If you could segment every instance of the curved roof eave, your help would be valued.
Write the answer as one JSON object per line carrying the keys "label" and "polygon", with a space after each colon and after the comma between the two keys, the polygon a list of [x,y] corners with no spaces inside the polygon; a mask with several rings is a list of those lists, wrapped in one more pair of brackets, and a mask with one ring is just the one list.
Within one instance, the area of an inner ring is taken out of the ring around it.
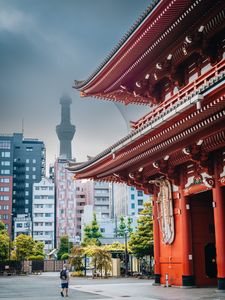
{"label": "curved roof eave", "polygon": [[121,39],[118,43],[107,56],[105,59],[97,68],[86,80],[80,81],[76,80],[74,81],[74,85],[73,87],[78,90],[82,89],[93,80],[94,80],[97,75],[105,68],[116,55],[119,51],[132,37],[142,24],[148,16],[150,16],[157,7],[160,2],[162,2],[162,0],[153,0],[149,7],[143,12],[137,20],[128,31]]}

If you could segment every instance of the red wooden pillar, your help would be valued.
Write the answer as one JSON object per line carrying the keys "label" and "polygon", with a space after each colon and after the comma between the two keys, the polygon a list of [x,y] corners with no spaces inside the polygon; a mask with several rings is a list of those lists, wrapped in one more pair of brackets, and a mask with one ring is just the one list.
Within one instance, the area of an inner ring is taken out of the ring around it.
{"label": "red wooden pillar", "polygon": [[196,283],[194,281],[193,266],[192,241],[191,220],[190,207],[191,209],[188,197],[184,195],[184,185],[183,176],[181,176],[182,178],[180,187],[181,205],[181,220],[182,242],[182,265],[183,263],[182,272],[182,285],[185,286],[192,286]]}
{"label": "red wooden pillar", "polygon": [[160,233],[158,220],[157,207],[157,203],[156,205],[157,198],[156,193],[154,193],[153,198],[153,214],[154,218],[153,223],[153,227],[154,245],[154,270],[155,280],[155,284],[160,284],[161,271],[160,270]]}
{"label": "red wooden pillar", "polygon": [[216,160],[215,161],[214,169],[215,183],[215,187],[213,188],[214,214],[215,235],[216,245],[217,268],[218,285],[218,289],[222,289],[225,290],[225,197],[224,197],[222,188],[219,185],[219,180],[220,176],[217,165]]}

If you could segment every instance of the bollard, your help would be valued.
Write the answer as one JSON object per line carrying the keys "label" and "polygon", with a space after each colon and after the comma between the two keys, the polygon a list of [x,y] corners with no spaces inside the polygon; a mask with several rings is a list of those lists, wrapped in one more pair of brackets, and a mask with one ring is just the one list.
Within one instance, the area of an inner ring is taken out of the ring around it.
{"label": "bollard", "polygon": [[164,286],[169,287],[169,277],[167,273],[165,275],[166,285]]}

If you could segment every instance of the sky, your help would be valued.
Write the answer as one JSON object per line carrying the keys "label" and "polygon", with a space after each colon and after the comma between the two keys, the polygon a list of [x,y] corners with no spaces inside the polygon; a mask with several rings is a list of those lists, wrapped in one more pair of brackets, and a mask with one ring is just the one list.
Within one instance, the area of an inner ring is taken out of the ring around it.
{"label": "sky", "polygon": [[76,126],[76,132],[72,144],[72,152],[77,161],[85,161],[87,156],[94,156],[127,134],[127,125],[125,120],[136,120],[149,111],[149,107],[142,107],[134,105],[119,108],[111,102],[87,98],[80,98],[79,92],[72,88],[73,81],[86,79],[99,65],[142,13],[149,5],[151,1],[143,0],[0,0],[0,133],[10,134],[22,131],[22,122],[24,118],[24,137],[29,138],[37,138],[45,142],[47,155],[47,169],[49,163],[53,163],[55,159],[59,154],[59,143],[55,131],[56,125],[60,123],[60,98],[64,93],[72,97],[71,114],[71,123]]}

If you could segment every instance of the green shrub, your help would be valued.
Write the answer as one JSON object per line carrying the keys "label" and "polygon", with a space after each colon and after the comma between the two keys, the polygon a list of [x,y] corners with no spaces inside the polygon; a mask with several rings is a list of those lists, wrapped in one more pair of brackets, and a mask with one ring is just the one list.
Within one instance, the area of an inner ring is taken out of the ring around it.
{"label": "green shrub", "polygon": [[69,258],[69,257],[68,253],[64,253],[63,255],[62,253],[61,260],[65,260]]}
{"label": "green shrub", "polygon": [[80,277],[84,276],[83,272],[81,271],[77,271],[70,273],[70,276],[73,277]]}
{"label": "green shrub", "polygon": [[44,260],[44,256],[40,255],[30,255],[28,258],[28,260]]}

